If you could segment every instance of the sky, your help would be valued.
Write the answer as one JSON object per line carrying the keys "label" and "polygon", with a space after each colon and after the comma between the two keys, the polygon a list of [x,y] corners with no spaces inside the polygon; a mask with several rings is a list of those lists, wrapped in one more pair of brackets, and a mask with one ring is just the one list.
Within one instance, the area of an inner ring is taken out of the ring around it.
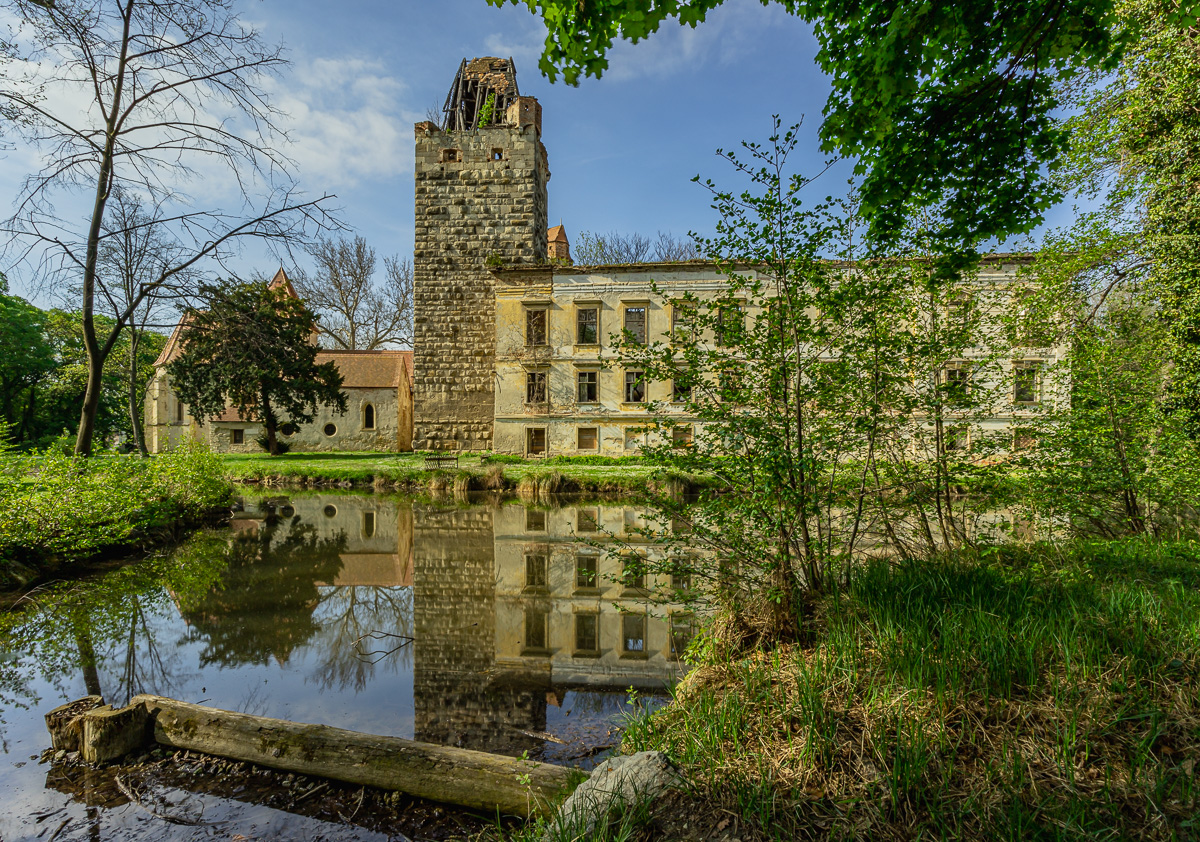
{"label": "sky", "polygon": [[[815,65],[817,45],[809,26],[774,4],[765,7],[757,0],[728,0],[695,29],[668,22],[660,32],[638,44],[618,43],[610,53],[608,70],[600,80],[586,79],[577,88],[547,81],[536,67],[546,29],[525,5],[496,8],[481,0],[320,0],[246,0],[241,16],[258,27],[267,41],[283,43],[291,63],[280,78],[267,82],[273,101],[289,115],[290,142],[280,149],[295,162],[294,175],[308,195],[335,194],[341,220],[383,255],[411,256],[413,245],[413,124],[443,104],[461,59],[489,55],[514,58],[521,94],[536,96],[543,106],[543,138],[550,164],[549,219],[575,239],[580,231],[710,233],[716,220],[705,188],[690,182],[696,174],[722,185],[741,186],[715,150],[736,148],[742,140],[766,140],[775,114],[787,125],[804,121],[792,163],[800,173],[816,173],[826,165],[816,139],[829,82]],[[15,196],[20,180],[38,163],[37,152],[19,145],[0,153],[0,196]],[[189,187],[199,200],[221,207],[238,203],[231,179],[223,175]],[[257,248],[247,248],[233,266],[245,278],[272,274],[280,259]],[[822,194],[843,194],[851,163],[839,162],[815,186]],[[16,292],[32,290],[30,266],[9,266]]]}

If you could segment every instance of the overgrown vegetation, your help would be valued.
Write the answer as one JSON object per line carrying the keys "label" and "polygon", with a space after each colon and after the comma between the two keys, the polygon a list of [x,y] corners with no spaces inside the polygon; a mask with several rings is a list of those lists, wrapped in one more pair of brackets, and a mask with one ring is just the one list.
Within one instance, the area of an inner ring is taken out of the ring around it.
{"label": "overgrown vegetation", "polygon": [[211,510],[229,502],[232,487],[224,477],[219,459],[200,444],[185,442],[172,451],[152,459],[106,455],[90,459],[65,455],[62,445],[31,455],[6,454],[0,457],[0,586],[27,579],[47,568],[83,561],[109,550],[122,549],[177,537],[181,528],[200,522]]}
{"label": "overgrown vegetation", "polygon": [[1200,750],[1200,626],[1200,544],[1131,540],[1018,546],[899,564],[877,559],[857,569],[847,585],[811,605],[799,643],[746,653],[730,627],[719,624],[695,645],[703,665],[677,689],[675,703],[630,725],[624,750],[663,749],[678,761],[709,798],[749,819],[771,838],[989,838],[1002,839],[1187,838],[1199,806],[1195,766]]}

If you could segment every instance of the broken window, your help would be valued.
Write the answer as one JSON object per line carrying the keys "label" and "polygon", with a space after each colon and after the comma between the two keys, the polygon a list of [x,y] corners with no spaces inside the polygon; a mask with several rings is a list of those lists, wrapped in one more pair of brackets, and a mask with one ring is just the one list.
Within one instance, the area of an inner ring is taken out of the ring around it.
{"label": "broken window", "polygon": [[539,404],[546,403],[547,399],[547,372],[543,371],[535,371],[531,372],[527,372],[527,380],[526,403],[531,404]]}
{"label": "broken window", "polygon": [[540,608],[528,608],[525,613],[525,650],[540,653],[548,650],[548,636],[547,632],[548,618],[548,612]]}
{"label": "broken window", "polygon": [[943,370],[943,390],[946,402],[952,404],[961,404],[966,401],[969,389],[969,370],[962,366],[953,366]]}
{"label": "broken window", "polygon": [[1038,401],[1039,370],[1035,364],[1020,364],[1014,372],[1014,402],[1020,404],[1034,404]]}
{"label": "broken window", "polygon": [[734,304],[720,308],[719,320],[716,338],[718,346],[728,346],[737,344],[744,329],[744,311],[741,305]]}
{"label": "broken window", "polygon": [[681,376],[677,378],[673,381],[672,401],[676,403],[686,403],[691,401],[693,392],[693,379],[690,372],[684,373],[681,372]]}
{"label": "broken window", "polygon": [[632,344],[645,345],[647,334],[646,328],[647,308],[642,306],[625,307],[624,316],[624,328],[627,333],[626,340]]}
{"label": "broken window", "polygon": [[646,385],[643,371],[625,371],[624,398],[625,403],[640,403],[645,401],[646,397]]}
{"label": "broken window", "polygon": [[680,448],[690,447],[693,442],[693,430],[691,425],[675,426],[672,430],[672,442],[675,447]]}
{"label": "broken window", "polygon": [[686,301],[677,301],[672,307],[672,330],[677,340],[687,343],[693,343],[696,339],[696,329],[697,309],[694,303]]}
{"label": "broken window", "polygon": [[597,508],[578,508],[576,518],[576,532],[594,532],[598,531],[598,527],[599,517]]}
{"label": "broken window", "polygon": [[598,588],[599,584],[598,573],[599,558],[597,554],[580,552],[576,557],[576,585],[577,589],[589,590]]}
{"label": "broken window", "polygon": [[526,346],[545,346],[548,340],[547,327],[548,311],[543,308],[531,308],[526,310]]}
{"label": "broken window", "polygon": [[622,628],[623,650],[624,654],[645,654],[645,643],[646,615],[640,614],[627,613],[622,615]]}
{"label": "broken window", "polygon": [[593,403],[598,402],[598,371],[592,370],[588,371],[579,371],[577,375],[577,398],[579,403]]}
{"label": "broken window", "polygon": [[527,431],[527,454],[536,455],[546,453],[546,428],[542,427],[530,428]]}
{"label": "broken window", "polygon": [[670,614],[670,656],[673,660],[682,658],[694,635],[693,614],[680,612]]}
{"label": "broken window", "polygon": [[599,614],[593,613],[581,613],[575,615],[575,652],[591,654],[599,652]]}
{"label": "broken window", "polygon": [[959,452],[967,450],[969,446],[969,430],[965,425],[945,428],[943,436],[943,443],[945,452]]}
{"label": "broken window", "polygon": [[590,307],[577,309],[577,344],[598,344],[598,308]]}
{"label": "broken window", "polygon": [[577,450],[598,450],[598,427],[579,427],[577,434]]}
{"label": "broken window", "polygon": [[543,590],[547,588],[547,558],[546,553],[525,553],[525,560],[526,573],[525,582],[525,589]]}
{"label": "broken window", "polygon": [[453,148],[441,149],[440,162],[443,163],[456,163],[461,162],[462,158],[461,150]]}

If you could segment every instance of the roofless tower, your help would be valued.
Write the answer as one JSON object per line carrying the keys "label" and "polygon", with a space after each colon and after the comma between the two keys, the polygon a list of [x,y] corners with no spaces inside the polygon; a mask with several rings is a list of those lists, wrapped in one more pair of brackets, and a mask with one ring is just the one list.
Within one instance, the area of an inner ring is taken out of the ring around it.
{"label": "roofless tower", "polygon": [[491,449],[493,432],[495,331],[493,278],[492,266],[546,263],[547,256],[547,183],[550,176],[545,149],[541,142],[541,108],[535,98],[520,96],[512,59],[485,57],[462,62],[447,97],[441,126],[427,120],[415,125],[414,383],[414,447],[420,449]]}

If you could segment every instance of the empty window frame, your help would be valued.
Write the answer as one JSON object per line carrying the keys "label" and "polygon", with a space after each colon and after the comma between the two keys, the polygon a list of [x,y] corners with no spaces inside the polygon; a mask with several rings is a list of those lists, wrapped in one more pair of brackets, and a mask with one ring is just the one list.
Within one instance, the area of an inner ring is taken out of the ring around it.
{"label": "empty window frame", "polygon": [[446,148],[441,150],[440,155],[440,163],[456,163],[461,162],[462,158],[461,150],[454,148]]}
{"label": "empty window frame", "polygon": [[525,628],[524,640],[526,653],[545,653],[548,649],[548,612],[541,608],[526,608],[525,615]]}
{"label": "empty window frame", "polygon": [[547,346],[548,341],[548,310],[544,307],[532,307],[525,310],[525,345],[531,347]]}
{"label": "empty window frame", "polygon": [[720,307],[718,327],[716,333],[717,345],[723,347],[737,344],[744,330],[745,325],[744,307],[738,303]]}
{"label": "empty window frame", "polygon": [[1013,432],[1013,451],[1023,451],[1031,448],[1038,442],[1033,431],[1027,428],[1016,428]]}
{"label": "empty window frame", "polygon": [[366,430],[375,430],[375,410],[372,404],[366,404],[363,409],[363,428]]}
{"label": "empty window frame", "polygon": [[373,511],[364,511],[362,514],[362,538],[369,539],[374,537],[376,528],[376,513]]}
{"label": "empty window frame", "polygon": [[624,387],[623,400],[627,403],[643,403],[646,399],[646,382],[644,372],[637,370],[626,370],[624,380]]}
{"label": "empty window frame", "polygon": [[548,372],[544,371],[530,371],[526,373],[526,404],[544,404],[548,401],[547,384],[547,378]]}
{"label": "empty window frame", "polygon": [[675,612],[670,615],[669,626],[669,658],[676,660],[681,659],[686,651],[694,635],[694,624],[693,615],[688,612]]}
{"label": "empty window frame", "polygon": [[599,557],[597,553],[579,551],[576,556],[576,573],[575,584],[577,590],[594,590],[599,589]]}
{"label": "empty window frame", "polygon": [[534,552],[526,552],[524,556],[525,562],[525,589],[529,591],[545,591],[548,587],[548,560],[547,555],[543,550]]}
{"label": "empty window frame", "polygon": [[504,160],[504,150],[501,148],[492,148],[490,155],[490,160],[494,162],[499,162]]}
{"label": "empty window frame", "polygon": [[686,403],[691,401],[693,393],[693,378],[690,372],[681,372],[681,376],[673,380],[672,389],[672,401],[675,403]]}
{"label": "empty window frame", "polygon": [[676,301],[672,308],[672,331],[674,340],[687,344],[695,343],[697,336],[696,323],[698,314],[696,304],[686,301]]}
{"label": "empty window frame", "polygon": [[578,370],[577,375],[577,402],[583,404],[598,403],[599,370]]}
{"label": "empty window frame", "polygon": [[624,613],[622,617],[622,655],[645,656],[646,652],[645,636],[646,632],[646,615],[639,613]]}
{"label": "empty window frame", "polygon": [[596,613],[578,613],[574,615],[575,625],[575,654],[595,656],[599,654],[600,648],[599,623],[600,615]]}
{"label": "empty window frame", "polygon": [[942,388],[945,402],[952,405],[965,403],[969,395],[970,383],[970,370],[965,364],[952,364],[942,371]]}
{"label": "empty window frame", "polygon": [[1034,404],[1038,402],[1040,381],[1040,365],[1035,362],[1019,362],[1014,365],[1014,387],[1013,396],[1015,404]]}
{"label": "empty window frame", "polygon": [[679,425],[672,428],[672,441],[674,447],[681,448],[690,447],[693,443],[693,429],[691,425]]}
{"label": "empty window frame", "polygon": [[599,512],[598,508],[580,508],[576,510],[576,533],[583,533],[585,532],[590,533],[597,532],[599,528]]}
{"label": "empty window frame", "polygon": [[535,509],[526,509],[525,528],[527,532],[546,532],[546,511]]}
{"label": "empty window frame", "polygon": [[944,427],[943,435],[943,447],[946,452],[964,452],[969,449],[970,439],[969,427],[962,425]]}
{"label": "empty window frame", "polygon": [[647,316],[648,308],[644,305],[625,306],[623,326],[626,333],[625,340],[632,344],[645,345],[647,340]]}
{"label": "empty window frame", "polygon": [[622,564],[621,585],[628,590],[645,591],[646,570],[645,560],[640,556],[632,553],[622,557]]}
{"label": "empty window frame", "polygon": [[577,449],[583,451],[593,451],[598,450],[599,439],[598,438],[598,427],[590,426],[592,427],[581,427],[577,428]]}
{"label": "empty window frame", "polygon": [[598,322],[599,312],[599,307],[582,307],[577,310],[577,333],[576,340],[577,344],[599,344],[599,326]]}
{"label": "empty window frame", "polygon": [[535,455],[546,453],[547,448],[545,427],[533,427],[526,430],[526,450],[527,454]]}
{"label": "empty window frame", "polygon": [[237,445],[244,444],[244,429],[231,429],[231,443]]}

